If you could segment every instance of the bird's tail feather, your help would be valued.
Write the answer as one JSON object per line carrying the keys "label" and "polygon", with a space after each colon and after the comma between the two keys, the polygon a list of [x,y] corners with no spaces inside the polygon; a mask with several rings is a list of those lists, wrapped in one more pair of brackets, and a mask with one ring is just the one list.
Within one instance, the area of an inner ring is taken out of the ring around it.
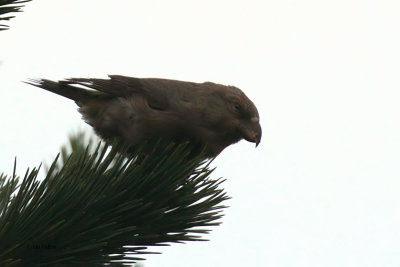
{"label": "bird's tail feather", "polygon": [[84,104],[93,98],[96,94],[94,91],[74,86],[70,85],[67,81],[61,81],[57,82],[45,79],[38,79],[40,80],[32,79],[27,80],[29,81],[25,81],[25,83],[44,89],[51,92],[65,97],[75,101],[79,106]]}

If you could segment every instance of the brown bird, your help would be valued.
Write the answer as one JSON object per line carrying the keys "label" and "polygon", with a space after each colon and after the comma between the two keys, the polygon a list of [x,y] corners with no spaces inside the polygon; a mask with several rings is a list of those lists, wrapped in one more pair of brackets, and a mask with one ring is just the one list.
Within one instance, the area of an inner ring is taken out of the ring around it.
{"label": "brown bird", "polygon": [[259,115],[256,107],[250,99],[239,89],[233,86],[227,86],[209,82],[200,83],[154,78],[138,78],[115,75],[109,75],[110,79],[95,79],[73,78],[57,82],[45,79],[39,80],[31,80],[27,83],[71,99],[77,104],[85,122],[92,126],[97,134],[105,140],[114,139],[123,141],[129,145],[134,147],[146,141],[150,143],[159,139],[179,143],[188,141],[205,147],[205,157],[215,157],[226,147],[243,139],[258,144],[260,143],[262,132],[259,122]]}

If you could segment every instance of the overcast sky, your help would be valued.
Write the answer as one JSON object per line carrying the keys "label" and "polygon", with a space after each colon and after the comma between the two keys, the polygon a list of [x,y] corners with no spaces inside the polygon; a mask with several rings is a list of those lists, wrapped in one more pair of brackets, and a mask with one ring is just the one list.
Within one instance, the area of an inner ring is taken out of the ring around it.
{"label": "overcast sky", "polygon": [[328,1],[306,0],[220,1],[214,0],[190,1],[76,0],[33,0],[10,24],[12,29],[0,34],[0,171],[11,174],[14,156],[18,158],[18,173],[23,174],[28,166],[32,167],[54,157],[70,132],[79,128],[89,129],[81,120],[73,102],[20,82],[28,78],[106,77],[107,73],[141,77],[157,77],[201,82],[206,81],[234,85],[242,89],[257,104],[263,129],[263,140],[258,148],[244,141],[225,150],[215,162],[217,169],[213,176],[228,178],[223,186],[231,197],[221,227],[215,227],[207,242],[176,244],[166,248],[153,248],[164,254],[147,256],[144,267],[263,266],[279,267],[384,266],[400,266],[400,129],[399,124],[400,104],[400,1],[344,0]]}

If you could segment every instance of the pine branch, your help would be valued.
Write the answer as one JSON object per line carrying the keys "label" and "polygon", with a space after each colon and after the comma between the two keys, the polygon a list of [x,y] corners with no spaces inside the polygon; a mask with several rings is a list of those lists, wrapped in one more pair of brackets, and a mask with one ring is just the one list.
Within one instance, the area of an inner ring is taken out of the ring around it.
{"label": "pine branch", "polygon": [[43,182],[38,180],[38,168],[28,170],[20,184],[14,173],[10,179],[0,176],[0,266],[102,266],[107,263],[116,266],[132,263],[140,259],[140,255],[151,253],[147,250],[147,246],[161,246],[176,242],[195,241],[203,240],[201,235],[209,232],[209,226],[219,225],[223,207],[220,203],[229,198],[219,186],[223,181],[219,179],[213,180],[208,177],[213,170],[209,168],[209,162],[202,160],[201,156],[194,158],[190,156],[188,145],[173,146],[160,143],[156,154],[151,154],[138,161],[140,149],[127,158],[117,152],[118,147],[111,149],[107,146],[101,145],[91,151],[90,147],[84,150],[81,145],[76,145],[73,152],[63,164],[57,166],[57,158],[52,164]]}
{"label": "pine branch", "polygon": [[[7,21],[15,17],[16,16],[3,16],[6,14],[16,12],[22,12],[21,8],[25,5],[21,5],[32,0],[0,0],[0,21]],[[9,25],[0,24],[0,31],[9,29]]]}

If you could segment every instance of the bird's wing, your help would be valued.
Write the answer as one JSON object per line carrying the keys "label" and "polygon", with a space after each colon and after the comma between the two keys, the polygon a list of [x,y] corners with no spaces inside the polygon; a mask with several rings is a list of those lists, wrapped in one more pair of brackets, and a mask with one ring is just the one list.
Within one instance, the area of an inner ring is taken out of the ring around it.
{"label": "bird's wing", "polygon": [[164,90],[164,88],[161,88],[156,85],[151,88],[146,87],[146,83],[143,83],[142,79],[133,77],[129,77],[118,75],[109,75],[110,79],[77,78],[72,78],[65,81],[66,83],[71,84],[76,84],[90,88],[104,93],[109,95],[126,98],[137,96],[141,96],[145,98],[149,106],[154,109],[161,110],[168,110],[169,106],[167,94]]}
{"label": "bird's wing", "polygon": [[109,75],[110,79],[96,79],[72,78],[65,81],[69,84],[78,84],[107,94],[125,98],[137,95],[143,96],[147,101],[149,106],[154,109],[163,111],[167,111],[171,109],[171,107],[182,100],[186,102],[187,94],[200,85],[196,83],[164,79],[152,78],[139,78],[116,75]]}
{"label": "bird's wing", "polygon": [[[110,76],[111,79],[106,79],[84,78],[72,78],[62,81],[69,84],[76,84],[84,86],[110,95],[122,97],[126,97],[134,93],[139,93],[142,91],[141,88],[142,87],[139,78],[128,77],[113,75]],[[125,79],[120,79],[119,77],[123,77]]]}

